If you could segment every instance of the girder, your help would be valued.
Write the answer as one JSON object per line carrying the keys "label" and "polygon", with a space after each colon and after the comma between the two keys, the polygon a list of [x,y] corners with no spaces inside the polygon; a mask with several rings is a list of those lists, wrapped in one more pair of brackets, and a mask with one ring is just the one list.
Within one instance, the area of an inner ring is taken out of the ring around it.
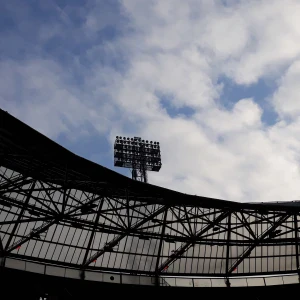
{"label": "girder", "polygon": [[294,227],[294,231],[295,245],[296,259],[296,263],[298,272],[300,271],[299,268],[300,268],[299,259],[299,236],[298,225],[297,214],[295,214],[293,215]]}
{"label": "girder", "polygon": [[112,240],[109,242],[102,248],[87,260],[87,262],[83,265],[84,267],[88,266],[91,262],[98,258],[102,255],[108,250],[111,249],[119,243],[123,238],[127,236],[127,232],[129,232],[132,230],[138,229],[140,226],[146,223],[157,216],[158,215],[165,211],[168,208],[166,207],[161,207],[152,214],[150,215],[146,218],[129,228],[127,231],[120,235],[116,237]]}
{"label": "girder", "polygon": [[95,219],[94,225],[92,231],[90,232],[90,236],[88,244],[86,250],[82,265],[84,265],[86,262],[90,249],[94,236],[101,213],[102,207],[104,202],[104,198],[103,198],[100,203],[99,205]]}
{"label": "girder", "polygon": [[[156,186],[134,181],[75,155],[36,132],[32,129],[0,110],[1,120],[7,120],[0,126],[0,251],[1,255],[58,265],[69,266],[83,270],[89,269],[152,275],[157,278],[165,271],[168,275],[222,276],[227,277],[252,274],[274,274],[278,272],[298,272],[299,262],[299,224],[300,202],[257,204],[259,203],[239,203],[183,194]],[[2,125],[9,135],[2,137]]]}
{"label": "girder", "polygon": [[0,186],[0,194],[14,191],[14,188],[18,188],[27,184],[28,184],[32,183],[33,179],[27,179],[22,175],[21,175],[16,178],[12,180],[9,180],[7,181],[7,178],[6,178],[0,174],[0,177],[5,178],[5,179],[7,182],[3,184],[1,185]]}
{"label": "girder", "polygon": [[1,237],[0,235],[0,257],[3,255],[4,249]]}
{"label": "girder", "polygon": [[18,221],[20,221],[27,206],[31,196],[31,193],[35,185],[35,181],[34,184],[33,182],[29,191],[23,204],[23,206],[19,214],[18,215],[17,223],[15,223],[11,233],[5,247],[5,251],[7,251],[7,250],[10,245],[10,243],[14,236],[15,231],[16,233],[17,228],[19,225]]}
{"label": "girder", "polygon": [[159,274],[159,266],[161,254],[162,246],[164,237],[165,237],[166,222],[168,209],[167,207],[166,210],[164,212],[163,224],[162,225],[160,238],[159,243],[158,253],[157,255],[155,271],[157,277]]}
{"label": "girder", "polygon": [[232,265],[228,271],[229,274],[233,272],[246,257],[249,256],[253,249],[258,245],[267,237],[268,237],[270,233],[274,232],[274,230],[288,218],[289,218],[289,215],[286,215],[282,216],[271,226],[258,238],[256,239],[252,245],[247,248],[236,262]]}
{"label": "girder", "polygon": [[16,241],[14,244],[9,247],[6,246],[5,252],[10,252],[16,249],[25,243],[32,238],[48,230],[51,226],[57,222],[56,220],[52,220],[44,223],[33,232],[31,232],[25,236],[21,239]]}
{"label": "girder", "polygon": [[226,252],[226,277],[228,277],[229,262],[230,256],[230,251],[231,229],[231,213],[230,213],[227,218],[228,218],[228,222],[227,235]]}
{"label": "girder", "polygon": [[190,241],[187,242],[182,245],[176,250],[174,254],[161,264],[159,268],[158,267],[158,272],[160,272],[170,265],[171,263],[177,259],[182,255],[192,246],[194,241],[200,238],[203,234],[216,225],[230,214],[230,212],[228,211],[223,211],[217,218],[198,233],[190,238]]}

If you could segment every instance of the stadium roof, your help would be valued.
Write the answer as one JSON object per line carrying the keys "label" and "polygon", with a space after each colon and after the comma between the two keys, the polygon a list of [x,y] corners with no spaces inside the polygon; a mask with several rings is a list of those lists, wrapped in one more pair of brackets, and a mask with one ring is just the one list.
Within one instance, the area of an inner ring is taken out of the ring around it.
{"label": "stadium roof", "polygon": [[261,203],[241,203],[184,194],[153,185],[135,181],[76,155],[67,150],[0,109],[0,253],[4,256],[77,268],[81,270],[105,270],[128,273],[156,275],[165,274],[185,276],[226,276],[285,273],[297,272],[299,265],[299,202]]}

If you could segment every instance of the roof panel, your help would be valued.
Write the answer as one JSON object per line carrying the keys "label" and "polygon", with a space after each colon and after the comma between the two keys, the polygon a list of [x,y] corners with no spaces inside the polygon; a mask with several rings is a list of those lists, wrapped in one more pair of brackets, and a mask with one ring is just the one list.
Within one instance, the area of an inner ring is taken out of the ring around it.
{"label": "roof panel", "polygon": [[184,194],[148,184],[137,182],[73,154],[8,114],[0,110],[0,198],[0,244],[7,256],[15,256],[24,259],[71,266],[80,269],[99,269],[147,274],[233,276],[238,275],[283,273],[297,270],[299,248],[300,202],[263,204],[253,203],[239,203]]}

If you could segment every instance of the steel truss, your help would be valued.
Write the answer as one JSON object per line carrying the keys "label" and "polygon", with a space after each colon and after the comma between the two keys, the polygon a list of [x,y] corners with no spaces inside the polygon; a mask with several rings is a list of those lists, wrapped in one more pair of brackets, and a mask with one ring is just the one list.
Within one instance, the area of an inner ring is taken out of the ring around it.
{"label": "steel truss", "polygon": [[[0,111],[6,122],[0,132],[0,257],[16,257],[27,260],[39,261],[78,268],[84,277],[85,270],[105,270],[138,274],[147,274],[158,278],[163,274],[183,276],[221,276],[225,277],[260,274],[275,274],[297,272],[299,265],[299,216],[300,206],[298,202],[278,204],[243,204],[186,195],[165,189],[134,181],[74,155],[12,117]],[[17,127],[19,134],[12,129]]]}

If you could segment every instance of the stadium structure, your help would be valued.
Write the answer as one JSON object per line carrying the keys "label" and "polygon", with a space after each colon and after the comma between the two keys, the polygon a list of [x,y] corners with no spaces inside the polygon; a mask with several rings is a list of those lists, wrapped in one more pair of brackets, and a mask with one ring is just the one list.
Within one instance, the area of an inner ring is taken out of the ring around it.
{"label": "stadium structure", "polygon": [[230,293],[231,299],[235,297],[234,290],[247,288],[247,295],[255,295],[250,299],[259,299],[258,293],[268,290],[269,294],[276,288],[299,287],[299,238],[300,206],[298,201],[275,203],[240,203],[185,194],[126,177],[72,153],[4,111],[0,110],[0,228],[1,292],[19,295],[19,299],[71,299],[75,295],[85,295],[79,299],[90,299],[86,296],[101,287],[115,287],[119,289],[135,288],[174,292],[184,289],[187,293],[198,290],[216,293],[222,290],[223,295]]}

